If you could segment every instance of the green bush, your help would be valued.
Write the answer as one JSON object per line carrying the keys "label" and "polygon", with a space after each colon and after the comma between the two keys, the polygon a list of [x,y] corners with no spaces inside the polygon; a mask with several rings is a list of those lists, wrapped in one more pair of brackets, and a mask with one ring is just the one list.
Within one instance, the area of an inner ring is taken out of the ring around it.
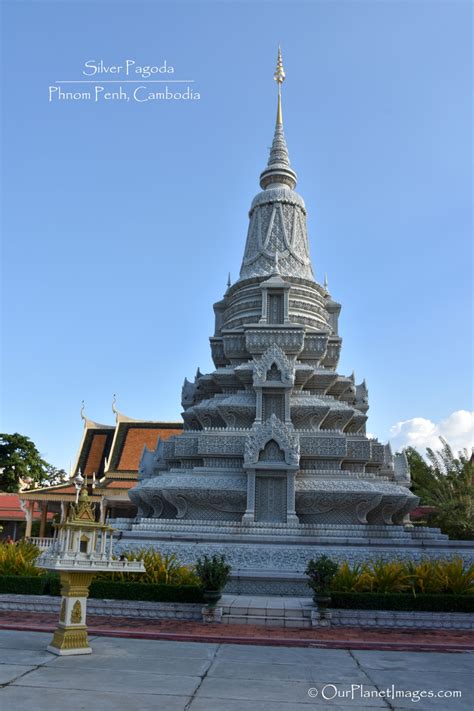
{"label": "green bush", "polygon": [[351,565],[346,562],[342,563],[332,581],[331,590],[335,592],[360,592],[390,594],[394,593],[431,594],[474,595],[474,565],[468,565],[458,556],[451,559],[443,560],[401,561],[397,560],[387,561],[376,559],[367,563]]}
{"label": "green bush", "polygon": [[466,595],[440,594],[424,594],[416,595],[400,593],[343,592],[337,591],[331,593],[332,608],[349,609],[416,611],[449,612],[459,612],[470,613],[474,612],[474,596]]}
{"label": "green bush", "polygon": [[42,570],[36,566],[36,560],[40,553],[39,548],[28,541],[23,539],[15,543],[0,541],[0,575],[9,576],[39,576],[43,574]]}
{"label": "green bush", "polygon": [[182,585],[198,585],[199,581],[192,567],[181,564],[175,554],[163,554],[155,548],[142,548],[122,551],[120,557],[128,561],[138,560],[143,561],[145,568],[145,573],[118,572],[97,574],[96,579],[120,582],[137,582],[151,584]]}
{"label": "green bush", "polygon": [[205,555],[197,559],[195,569],[203,590],[210,591],[219,591],[223,589],[228,581],[231,570],[231,566],[227,563],[224,555],[215,554],[212,556]]}
{"label": "green bush", "polygon": [[192,585],[173,585],[115,581],[93,580],[90,587],[90,597],[94,598],[103,599],[133,600],[163,602],[190,603],[203,603],[202,589],[198,586]]}
{"label": "green bush", "polygon": [[42,575],[26,576],[28,575],[0,575],[0,594],[44,595],[48,593],[47,589],[48,583],[48,576]]}
{"label": "green bush", "polygon": [[305,573],[309,578],[308,584],[311,588],[315,596],[326,596],[330,595],[331,591],[332,582],[338,570],[338,564],[325,555],[321,555],[317,560],[312,559],[308,562]]}
{"label": "green bush", "polygon": [[53,596],[60,596],[61,592],[60,591],[60,579],[58,574],[52,573],[46,574],[47,580],[47,589],[46,587],[47,592],[46,594]]}
{"label": "green bush", "polygon": [[474,564],[470,566],[465,566],[461,558],[457,557],[438,564],[438,574],[440,589],[441,592],[463,595],[466,594],[474,595]]}
{"label": "green bush", "polygon": [[[194,585],[172,585],[100,580],[93,579],[90,588],[90,597],[97,599],[137,600],[146,601],[188,603],[204,603],[201,587]],[[40,576],[0,576],[0,594],[49,595],[60,596],[60,576],[54,573]]]}

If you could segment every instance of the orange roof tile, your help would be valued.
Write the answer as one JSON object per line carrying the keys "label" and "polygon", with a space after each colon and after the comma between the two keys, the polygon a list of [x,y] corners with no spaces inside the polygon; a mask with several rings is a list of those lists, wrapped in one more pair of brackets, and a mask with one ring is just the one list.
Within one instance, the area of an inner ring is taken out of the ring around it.
{"label": "orange roof tile", "polygon": [[82,473],[90,476],[94,471],[99,478],[104,473],[105,460],[109,455],[115,429],[111,427],[106,429],[97,430],[90,428],[85,431],[74,474],[80,469]]}
{"label": "orange roof tile", "polygon": [[137,484],[137,480],[117,479],[111,479],[100,489],[120,489],[127,490],[131,488]]}
{"label": "orange roof tile", "polygon": [[155,449],[159,437],[164,440],[174,435],[180,435],[182,432],[182,428],[142,427],[135,427],[131,423],[128,427],[118,465],[116,470],[134,471],[138,470],[140,460],[143,449],[145,445],[150,449]]}
{"label": "orange roof tile", "polygon": [[101,469],[105,455],[104,452],[108,435],[104,434],[94,434],[84,469],[83,474],[90,475],[94,472],[99,473]]}

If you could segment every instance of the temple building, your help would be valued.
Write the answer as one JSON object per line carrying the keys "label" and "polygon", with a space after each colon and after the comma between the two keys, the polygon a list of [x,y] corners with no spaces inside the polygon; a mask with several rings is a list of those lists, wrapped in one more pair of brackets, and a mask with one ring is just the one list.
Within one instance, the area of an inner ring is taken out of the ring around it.
{"label": "temple building", "polygon": [[132,517],[136,515],[136,508],[128,498],[128,490],[137,483],[140,460],[145,447],[154,448],[159,440],[164,441],[173,435],[178,435],[182,432],[183,424],[179,422],[148,421],[130,418],[116,409],[114,397],[112,408],[115,418],[115,425],[99,424],[86,417],[82,407],[81,412],[84,427],[82,438],[69,481],[58,485],[27,490],[18,494],[26,519],[26,536],[31,537],[33,520],[40,519],[38,537],[45,537],[46,522],[51,520],[53,513],[64,519],[68,505],[76,500],[76,488],[72,479],[80,472],[89,482],[89,499],[105,508],[105,515],[111,517],[123,516]]}
{"label": "temple building", "polygon": [[295,191],[298,178],[291,164],[283,127],[281,87],[285,77],[280,52],[275,77],[278,88],[276,124],[268,163],[260,176],[260,190],[250,206],[248,231],[239,279],[228,287],[223,299],[214,304],[215,330],[209,341],[215,369],[206,375],[198,371],[193,383],[185,380],[182,392],[184,430],[180,435],[158,440],[156,448],[145,447],[141,460],[138,481],[127,493],[139,511],[137,519],[118,518],[114,524],[122,530],[121,547],[149,545],[177,554],[182,561],[192,563],[200,553],[224,552],[232,566],[232,592],[297,594],[304,592],[303,572],[308,560],[323,551],[342,560],[362,560],[375,555],[445,555],[456,548],[436,529],[414,529],[408,516],[420,500],[410,492],[410,474],[405,454],[392,454],[390,446],[366,435],[368,392],[366,382],[337,372],[342,340],[337,326],[341,305],[331,296],[327,284],[315,281],[308,243],[305,200]]}
{"label": "temple building", "polygon": [[[0,539],[18,540],[25,534],[25,515],[26,507],[20,498],[22,494],[0,492]],[[53,512],[47,510],[43,514],[43,509],[38,509],[31,511],[30,534],[33,523],[37,524],[38,531],[44,536],[48,527],[51,531],[51,527],[47,525],[52,523],[53,519]]]}

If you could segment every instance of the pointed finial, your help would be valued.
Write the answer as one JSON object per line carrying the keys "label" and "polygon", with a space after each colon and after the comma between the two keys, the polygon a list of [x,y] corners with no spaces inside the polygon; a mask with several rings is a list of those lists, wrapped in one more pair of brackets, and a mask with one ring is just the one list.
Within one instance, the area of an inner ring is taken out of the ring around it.
{"label": "pointed finial", "polygon": [[117,409],[116,407],[117,397],[115,393],[113,394],[112,405],[112,410],[115,415],[119,414]]}
{"label": "pointed finial", "polygon": [[324,287],[327,292],[328,290],[328,280],[327,273],[325,273],[324,280]]}
{"label": "pointed finial", "polygon": [[231,276],[230,272],[228,274],[227,285],[228,289],[231,285]]}
{"label": "pointed finial", "polygon": [[275,251],[274,266],[274,273],[278,275],[280,274],[279,259],[279,255],[278,250]]}
{"label": "pointed finial", "polygon": [[274,75],[274,79],[278,84],[278,101],[277,112],[276,125],[283,125],[282,111],[281,98],[281,86],[286,77],[285,72],[283,66],[281,48],[279,45],[278,51],[277,64],[276,69]]}
{"label": "pointed finial", "polygon": [[82,476],[81,469],[79,468],[77,473],[73,480],[76,490],[76,504],[78,503],[80,491],[81,491],[84,485],[85,481],[84,477]]}
{"label": "pointed finial", "polygon": [[85,401],[83,400],[82,399],[81,404],[80,415],[84,422],[85,424],[87,419],[85,415]]}
{"label": "pointed finial", "polygon": [[274,74],[274,78],[278,85],[278,98],[276,122],[273,140],[267,167],[262,173],[260,177],[260,185],[264,190],[271,186],[277,185],[282,186],[287,186],[292,190],[296,187],[297,177],[290,165],[289,156],[283,129],[281,90],[281,86],[286,76],[283,66],[281,48],[279,47],[278,51],[277,66]]}

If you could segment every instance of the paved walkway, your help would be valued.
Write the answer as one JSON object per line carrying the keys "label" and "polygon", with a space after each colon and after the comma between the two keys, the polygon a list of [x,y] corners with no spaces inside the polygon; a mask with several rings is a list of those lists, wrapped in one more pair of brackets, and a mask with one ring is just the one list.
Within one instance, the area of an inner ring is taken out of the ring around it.
{"label": "paved walkway", "polygon": [[[367,709],[469,710],[473,708],[472,677],[474,654],[413,653],[277,647],[132,639],[90,638],[94,653],[88,656],[57,657],[44,651],[51,634],[2,630],[0,636],[0,708],[27,711],[76,711],[93,708],[103,711],[302,711],[310,709],[361,711]],[[392,684],[398,692],[443,692],[443,696],[413,702],[410,696],[386,700],[379,695],[380,691],[390,689]],[[452,698],[452,691],[461,692],[461,698]]]}
{"label": "paved walkway", "polygon": [[[87,615],[89,634],[109,636],[188,641],[264,644],[276,646],[287,646],[364,649],[372,649],[398,651],[474,651],[474,634],[468,631],[444,630],[362,629],[358,627],[303,629],[269,627],[247,624],[216,624],[204,625],[201,621],[167,620],[158,620],[124,617]],[[57,613],[46,614],[37,612],[0,611],[0,630],[16,630],[53,632],[59,619]]]}

